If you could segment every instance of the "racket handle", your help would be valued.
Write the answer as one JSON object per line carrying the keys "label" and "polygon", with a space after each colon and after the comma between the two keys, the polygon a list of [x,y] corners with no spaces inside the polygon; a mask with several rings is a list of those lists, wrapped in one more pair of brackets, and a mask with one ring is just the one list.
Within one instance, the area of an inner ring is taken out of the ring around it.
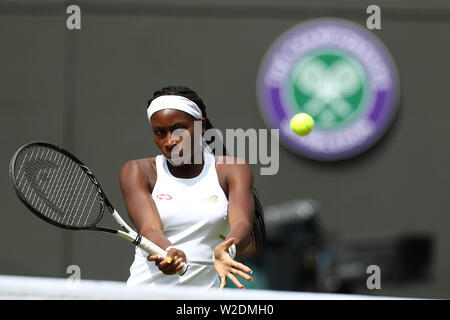
{"label": "racket handle", "polygon": [[188,268],[188,265],[186,263],[182,263],[184,264],[182,268],[183,269],[181,269],[177,272],[180,276],[184,275]]}
{"label": "racket handle", "polygon": [[[142,236],[140,243],[137,246],[145,251],[150,254],[157,255],[164,257],[166,256],[166,251],[161,248]],[[184,264],[182,268],[176,273],[180,276],[184,275],[188,268],[188,266],[186,263],[182,263]]]}

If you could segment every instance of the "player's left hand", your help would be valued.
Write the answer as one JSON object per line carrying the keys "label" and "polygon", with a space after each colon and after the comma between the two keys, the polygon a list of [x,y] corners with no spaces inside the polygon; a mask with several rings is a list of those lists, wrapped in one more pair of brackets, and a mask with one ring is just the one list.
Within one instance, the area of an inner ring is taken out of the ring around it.
{"label": "player's left hand", "polygon": [[237,275],[249,281],[253,281],[253,278],[246,273],[252,273],[251,269],[243,264],[236,261],[229,255],[228,250],[233,243],[235,239],[231,238],[217,245],[214,250],[214,265],[216,270],[219,275],[221,282],[220,289],[224,288],[226,284],[226,280],[227,276],[238,288],[244,289],[245,288],[239,281],[236,276]]}

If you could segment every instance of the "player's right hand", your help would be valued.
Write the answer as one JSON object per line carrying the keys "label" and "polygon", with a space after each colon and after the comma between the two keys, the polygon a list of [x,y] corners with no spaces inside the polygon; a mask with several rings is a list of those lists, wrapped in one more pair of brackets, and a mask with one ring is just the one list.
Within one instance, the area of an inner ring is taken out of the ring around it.
{"label": "player's right hand", "polygon": [[159,270],[165,274],[170,275],[175,274],[182,269],[186,261],[185,253],[181,250],[176,248],[171,248],[167,253],[166,257],[162,257],[158,255],[148,255],[148,261],[154,261]]}

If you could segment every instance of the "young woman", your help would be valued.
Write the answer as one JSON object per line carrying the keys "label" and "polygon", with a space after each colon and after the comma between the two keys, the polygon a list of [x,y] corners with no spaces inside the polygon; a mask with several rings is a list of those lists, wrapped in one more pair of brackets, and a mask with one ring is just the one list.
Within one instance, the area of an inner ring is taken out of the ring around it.
{"label": "young woman", "polygon": [[[253,184],[253,176],[250,166],[246,163],[238,163],[236,158],[227,156],[225,147],[222,154],[215,157],[214,150],[209,149],[204,139],[196,139],[194,129],[195,120],[201,124],[201,135],[208,129],[213,128],[207,116],[205,104],[195,92],[186,87],[169,86],[155,92],[147,107],[147,115],[152,127],[154,140],[162,154],[155,157],[129,161],[122,166],[120,173],[120,184],[124,200],[130,217],[138,232],[167,251],[167,257],[149,255],[139,248],[136,248],[135,258],[130,270],[128,285],[181,285],[200,286],[206,288],[217,287],[224,288],[228,277],[238,288],[245,288],[236,276],[252,281],[251,270],[246,266],[234,260],[235,256],[250,248],[256,248],[265,238],[263,215]],[[187,272],[181,277],[176,273],[187,261],[189,265]],[[174,155],[182,156],[175,159]]]}

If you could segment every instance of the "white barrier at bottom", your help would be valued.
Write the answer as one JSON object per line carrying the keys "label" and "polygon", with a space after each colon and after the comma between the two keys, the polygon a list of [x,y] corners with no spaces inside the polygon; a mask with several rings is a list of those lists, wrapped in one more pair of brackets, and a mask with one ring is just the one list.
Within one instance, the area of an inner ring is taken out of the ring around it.
{"label": "white barrier at bottom", "polygon": [[215,289],[201,289],[194,287],[180,287],[176,288],[170,287],[127,287],[124,282],[85,280],[74,282],[67,279],[14,276],[0,276],[0,299],[5,300],[101,300],[375,300],[411,300],[409,298],[343,294],[297,292],[247,289],[247,290],[226,288],[222,290]]}

